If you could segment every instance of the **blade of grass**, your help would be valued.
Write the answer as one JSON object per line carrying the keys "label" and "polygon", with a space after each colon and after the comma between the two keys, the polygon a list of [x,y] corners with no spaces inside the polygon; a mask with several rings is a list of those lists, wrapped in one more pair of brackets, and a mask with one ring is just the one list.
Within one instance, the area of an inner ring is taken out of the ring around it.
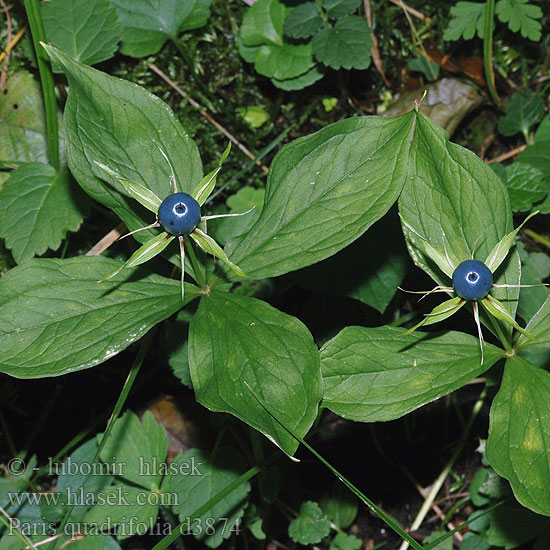
{"label": "blade of grass", "polygon": [[40,76],[45,109],[47,136],[46,135],[49,164],[58,171],[60,167],[59,148],[58,113],[53,75],[49,59],[39,42],[45,42],[46,38],[40,13],[38,0],[24,0],[24,4],[27,15]]}
{"label": "blade of grass", "polygon": [[422,546],[407,533],[402,529],[396,520],[380,508],[357,488],[303,439],[297,435],[291,430],[274,415],[259,398],[248,384],[244,382],[247,388],[262,407],[280,426],[305,447],[322,463],[356,496],[389,527],[416,550],[425,550]]}

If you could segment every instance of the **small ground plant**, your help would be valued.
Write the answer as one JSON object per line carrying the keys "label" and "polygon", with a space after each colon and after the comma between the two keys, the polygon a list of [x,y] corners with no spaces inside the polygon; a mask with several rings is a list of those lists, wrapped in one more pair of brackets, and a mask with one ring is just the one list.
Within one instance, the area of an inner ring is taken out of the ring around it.
{"label": "small ground plant", "polygon": [[[420,112],[419,101],[399,117],[361,116],[342,119],[283,145],[271,161],[265,190],[246,186],[229,195],[225,206],[211,203],[232,153],[229,145],[211,170],[204,170],[201,151],[167,103],[138,85],[89,66],[111,57],[121,36],[123,53],[138,57],[159,51],[168,39],[183,52],[180,34],[207,24],[210,2],[159,2],[162,9],[152,14],[149,3],[99,0],[86,4],[104,14],[99,51],[92,51],[82,35],[71,41],[55,30],[56,10],[76,10],[73,4],[58,0],[40,8],[35,0],[24,1],[42,83],[47,128],[41,156],[13,149],[14,159],[0,159],[10,174],[0,186],[0,232],[17,265],[0,277],[0,372],[17,379],[43,379],[96,368],[139,341],[139,349],[103,434],[77,436],[56,457],[54,496],[31,501],[50,469],[25,453],[10,460],[0,481],[1,549],[74,547],[83,550],[130,548],[140,535],[154,534],[156,550],[194,538],[189,547],[232,545],[245,527],[258,542],[265,539],[261,506],[276,503],[289,516],[288,537],[298,545],[329,543],[331,550],[361,548],[361,540],[348,531],[357,514],[357,497],[408,545],[417,550],[447,548],[453,533],[437,530],[421,543],[333,466],[307,442],[327,410],[337,418],[371,424],[399,419],[483,376],[486,384],[464,429],[463,444],[489,392],[494,392],[482,468],[471,485],[471,500],[477,509],[467,517],[469,548],[516,547],[532,539],[539,550],[550,540],[550,438],[548,350],[550,343],[550,297],[544,282],[550,274],[548,257],[530,253],[517,238],[520,230],[533,234],[532,223],[549,212],[550,119],[538,94],[523,89],[510,97],[497,124],[502,136],[522,135],[525,143],[515,163],[489,166],[474,153],[450,141],[448,134]],[[350,68],[318,45],[332,34],[344,42],[359,23],[367,46],[371,45],[368,25],[354,13],[359,2],[302,2],[291,9],[281,2],[260,0],[247,11],[241,30],[241,49],[280,89],[300,88],[323,76],[315,63]],[[167,433],[148,410],[141,417],[123,408],[148,352],[163,340],[175,349],[168,362],[202,407],[234,417],[250,429],[238,448],[225,444],[225,428],[218,428],[214,444],[205,450],[193,445],[172,453]],[[406,248],[418,275],[436,282],[433,291],[450,297],[424,314],[420,306],[399,319],[341,324],[332,333],[317,339],[311,326],[263,295],[266,286],[288,280],[323,293],[354,297],[383,314],[406,278]],[[35,258],[59,247],[67,232],[76,230],[89,212],[123,221],[134,250],[102,255],[65,254]],[[335,486],[317,503],[307,496],[288,505],[278,496],[283,490],[274,462],[293,458],[302,446],[335,475]],[[52,68],[69,84],[62,123],[58,118]],[[470,309],[477,328],[460,330],[447,319]],[[310,57],[290,74],[277,70],[303,50]],[[511,535],[509,518],[519,514],[523,527]],[[416,330],[445,320],[441,330]],[[281,36],[312,43],[285,44]],[[203,90],[205,100],[217,104],[209,90]],[[513,213],[524,214],[515,228]],[[257,477],[259,498],[251,489]]]}

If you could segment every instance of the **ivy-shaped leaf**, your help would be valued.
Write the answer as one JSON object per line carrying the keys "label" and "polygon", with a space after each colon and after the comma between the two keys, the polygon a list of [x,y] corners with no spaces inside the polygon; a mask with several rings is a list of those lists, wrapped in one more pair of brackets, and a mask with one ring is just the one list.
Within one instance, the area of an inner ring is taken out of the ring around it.
{"label": "ivy-shaped leaf", "polygon": [[76,231],[82,222],[87,205],[86,197],[68,173],[57,173],[54,168],[46,164],[28,163],[13,171],[0,190],[0,202],[2,209],[0,216],[0,236],[6,239],[6,246],[11,249],[16,262],[21,263],[36,255],[43,254],[48,248],[54,250],[58,248],[67,231]]}
{"label": "ivy-shaped leaf", "polygon": [[462,39],[471,40],[477,33],[477,37],[484,38],[484,32],[485,2],[477,2],[461,1],[452,7],[450,12],[452,17],[446,30],[443,36],[444,40],[455,41]]}
{"label": "ivy-shaped leaf", "polygon": [[47,40],[74,59],[88,65],[92,65],[110,58],[114,55],[122,33],[122,27],[118,21],[116,12],[108,0],[52,0],[41,4],[41,13]]}
{"label": "ivy-shaped leaf", "polygon": [[533,4],[528,4],[529,0],[500,0],[496,3],[495,12],[501,22],[507,23],[511,31],[516,32],[520,31],[522,36],[536,42],[540,41],[542,26],[538,19],[542,18],[543,13],[540,7]]}
{"label": "ivy-shaped leaf", "polygon": [[507,137],[521,132],[528,140],[528,134],[531,127],[542,120],[544,115],[544,105],[542,99],[536,94],[528,89],[523,89],[511,96],[505,104],[505,114],[498,119],[498,131]]}
{"label": "ivy-shaped leaf", "polygon": [[312,41],[313,53],[317,60],[334,69],[344,68],[349,69],[365,69],[369,67],[371,60],[370,52],[373,45],[371,31],[365,19],[359,16],[350,16],[338,21],[333,28],[324,29],[316,35]]}

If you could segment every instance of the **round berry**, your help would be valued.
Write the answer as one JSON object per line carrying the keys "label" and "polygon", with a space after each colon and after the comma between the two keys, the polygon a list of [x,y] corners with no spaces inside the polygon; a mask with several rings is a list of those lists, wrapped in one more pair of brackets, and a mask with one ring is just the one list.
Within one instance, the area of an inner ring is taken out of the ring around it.
{"label": "round berry", "polygon": [[191,233],[199,223],[201,216],[200,207],[197,201],[187,193],[180,192],[167,196],[161,204],[158,211],[158,220],[165,231],[173,235],[178,236]]}
{"label": "round berry", "polygon": [[460,297],[466,300],[479,300],[485,297],[489,292],[493,283],[493,277],[489,268],[482,262],[478,260],[466,260],[459,264],[455,270],[452,277],[454,290]]}

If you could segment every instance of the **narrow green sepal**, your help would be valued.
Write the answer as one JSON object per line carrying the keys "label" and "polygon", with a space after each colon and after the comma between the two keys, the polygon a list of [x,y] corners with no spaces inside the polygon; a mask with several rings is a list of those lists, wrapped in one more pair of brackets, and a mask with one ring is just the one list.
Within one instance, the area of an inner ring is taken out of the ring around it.
{"label": "narrow green sepal", "polygon": [[453,265],[452,260],[449,255],[434,247],[414,230],[405,220],[400,213],[400,217],[403,224],[414,238],[413,244],[419,248],[434,262],[445,275],[452,279],[453,273],[456,265]]}
{"label": "narrow green sepal", "polygon": [[422,321],[410,328],[401,334],[403,336],[407,335],[413,332],[421,326],[433,324],[444,320],[448,318],[458,311],[465,303],[463,299],[457,296],[444,302],[435,307],[430,313],[426,315]]}
{"label": "narrow green sepal", "polygon": [[505,322],[529,338],[533,339],[534,337],[519,325],[506,309],[502,303],[492,296],[489,295],[482,299],[481,303],[487,311],[490,314],[496,318]]}
{"label": "narrow green sepal", "polygon": [[205,176],[198,185],[192,195],[201,207],[202,206],[214,189],[216,182],[217,176],[224,162],[227,158],[231,149],[231,142],[229,142],[221,157],[217,168]]}
{"label": "narrow green sepal", "polygon": [[235,272],[239,276],[245,278],[249,276],[246,273],[234,263],[230,261],[227,255],[217,242],[210,236],[200,230],[197,227],[190,235],[200,248],[201,248],[206,252],[218,258]]}
{"label": "narrow green sepal", "polygon": [[134,267],[144,263],[158,254],[168,246],[174,237],[165,232],[163,232],[148,241],[133,253],[127,261],[118,269],[105,276],[99,281],[100,283],[111,278],[117,274],[123,269],[129,267]]}
{"label": "narrow green sepal", "polygon": [[506,257],[510,249],[514,244],[516,236],[525,223],[531,218],[539,212],[537,211],[532,213],[513,231],[504,236],[494,247],[488,256],[485,262],[486,266],[494,273]]}
{"label": "narrow green sepal", "polygon": [[160,198],[143,184],[135,182],[132,182],[122,177],[112,169],[97,161],[93,163],[106,173],[115,178],[122,184],[127,192],[143,206],[152,212],[156,214],[162,202]]}

